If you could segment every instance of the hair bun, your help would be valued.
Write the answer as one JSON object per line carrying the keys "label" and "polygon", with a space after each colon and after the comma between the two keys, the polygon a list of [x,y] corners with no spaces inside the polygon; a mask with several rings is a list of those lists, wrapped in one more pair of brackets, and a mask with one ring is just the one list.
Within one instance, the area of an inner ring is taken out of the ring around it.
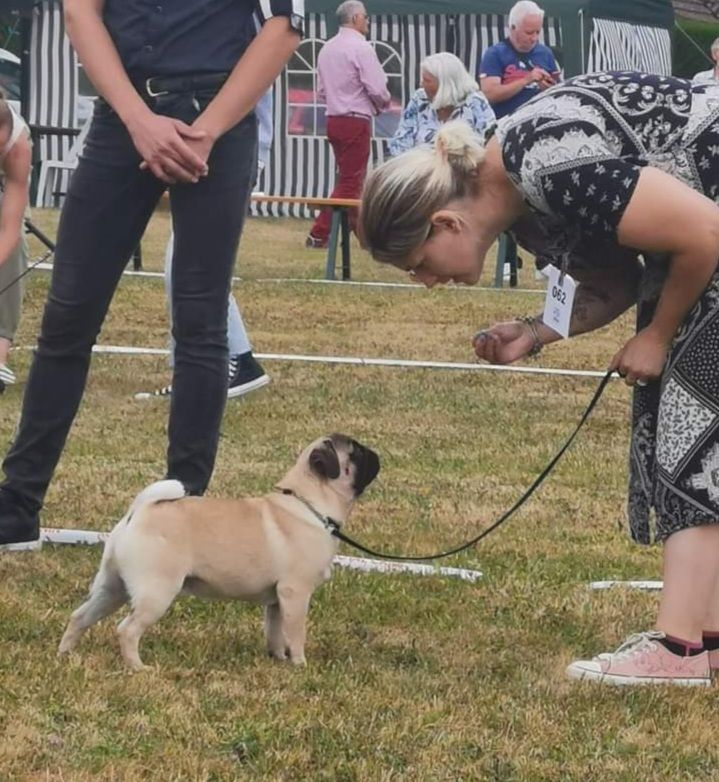
{"label": "hair bun", "polygon": [[443,125],[436,135],[435,140],[435,149],[437,154],[448,162],[453,169],[463,172],[469,172],[475,169],[483,159],[485,150],[481,137],[466,123],[460,120],[454,120]]}

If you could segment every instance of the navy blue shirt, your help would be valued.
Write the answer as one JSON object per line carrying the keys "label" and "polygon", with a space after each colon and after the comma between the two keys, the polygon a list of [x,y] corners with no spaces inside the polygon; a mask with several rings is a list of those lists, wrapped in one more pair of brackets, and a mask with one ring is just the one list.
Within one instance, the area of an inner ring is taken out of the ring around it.
{"label": "navy blue shirt", "polygon": [[197,74],[232,70],[255,35],[256,26],[253,16],[256,12],[261,22],[272,16],[286,16],[295,29],[301,30],[305,0],[105,0],[103,19],[127,73],[134,79],[155,76]]}
{"label": "navy blue shirt", "polygon": [[[539,67],[558,78],[559,70],[555,59],[549,47],[538,42],[530,52],[518,52],[507,39],[487,48],[482,57],[479,69],[479,78],[490,76],[500,78],[502,84],[510,83],[515,80],[524,78],[534,67]],[[514,96],[507,100],[491,104],[497,118],[510,114],[520,106],[539,93],[539,87],[535,84],[530,84],[522,89]]]}

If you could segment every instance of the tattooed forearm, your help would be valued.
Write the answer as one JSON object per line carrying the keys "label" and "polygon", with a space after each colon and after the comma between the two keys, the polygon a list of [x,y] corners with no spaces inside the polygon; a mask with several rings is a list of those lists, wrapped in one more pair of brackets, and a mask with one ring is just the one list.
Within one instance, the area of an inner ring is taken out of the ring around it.
{"label": "tattooed forearm", "polygon": [[[594,330],[607,324],[624,312],[636,302],[636,277],[618,274],[614,276],[592,274],[590,279],[586,278],[579,282],[575,294],[570,325],[570,336],[574,336]],[[545,345],[561,339],[561,335],[542,323],[542,312],[535,317],[540,340]]]}
{"label": "tattooed forearm", "polygon": [[597,329],[612,321],[634,304],[636,299],[635,286],[629,281],[620,277],[614,279],[594,280],[582,282],[578,285],[575,296],[569,333],[573,336]]}
{"label": "tattooed forearm", "polygon": [[[570,266],[571,273],[577,283],[570,324],[570,335],[574,336],[597,329],[609,323],[636,303],[643,269],[636,252],[629,248],[618,247],[608,253],[599,246],[594,253],[578,255]],[[542,322],[542,312],[535,317],[540,340],[545,345],[561,339],[561,335]],[[539,260],[553,262],[552,258],[538,257],[538,265],[542,268]]]}
{"label": "tattooed forearm", "polygon": [[603,320],[604,315],[611,307],[610,293],[605,289],[599,287],[595,284],[580,284],[576,291],[572,313],[570,330],[572,334],[583,333],[597,327],[596,323]]}

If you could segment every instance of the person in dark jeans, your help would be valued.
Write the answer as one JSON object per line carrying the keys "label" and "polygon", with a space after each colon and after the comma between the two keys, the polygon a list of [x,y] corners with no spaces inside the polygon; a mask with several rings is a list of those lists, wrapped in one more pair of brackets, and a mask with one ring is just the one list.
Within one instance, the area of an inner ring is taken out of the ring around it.
{"label": "person in dark jeans", "polygon": [[[72,179],[60,219],[53,274],[35,355],[29,376],[17,435],[2,465],[6,478],[0,486],[0,547],[18,549],[39,547],[39,511],[84,391],[91,352],[125,263],[137,245],[163,191],[169,186],[176,245],[173,274],[173,335],[177,345],[168,430],[167,477],[180,480],[191,495],[204,493],[213,469],[227,391],[228,361],[226,318],[232,268],[257,166],[257,126],[252,110],[296,48],[302,23],[302,0],[214,0],[210,14],[206,3],[178,0],[163,5],[154,0],[64,0],[67,33],[100,96],[83,153]],[[252,17],[256,11],[264,23],[257,33]]]}

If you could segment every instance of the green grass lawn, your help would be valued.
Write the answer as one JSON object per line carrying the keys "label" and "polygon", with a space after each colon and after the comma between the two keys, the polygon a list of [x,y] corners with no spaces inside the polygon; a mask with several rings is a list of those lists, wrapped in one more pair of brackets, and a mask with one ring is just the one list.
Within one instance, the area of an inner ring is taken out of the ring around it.
{"label": "green grass lawn", "polygon": [[[46,547],[39,553],[0,556],[0,779],[75,782],[90,780],[312,780],[372,782],[462,780],[713,780],[719,778],[714,690],[617,690],[568,682],[563,671],[570,659],[611,649],[630,632],[652,627],[657,595],[627,591],[591,592],[588,581],[609,578],[660,578],[660,551],[633,546],[623,530],[630,392],[620,383],[612,383],[580,438],[536,496],[511,520],[474,550],[444,562],[485,573],[475,585],[436,577],[368,575],[339,570],[315,595],[310,613],[306,669],[296,670],[265,658],[260,609],[244,604],[180,600],[145,637],[142,650],[153,671],[128,676],[121,665],[112,619],[93,629],[69,661],[54,654],[70,612],[80,603],[99,563],[100,548]],[[479,532],[523,492],[572,430],[597,385],[594,379],[266,361],[271,386],[227,405],[212,495],[235,496],[268,492],[307,442],[329,431],[344,431],[380,452],[383,469],[355,510],[346,530],[371,546],[415,554],[449,547]],[[324,272],[324,253],[304,249],[305,221],[249,220],[238,257],[236,291],[256,352],[471,361],[470,335],[489,322],[541,309],[541,296],[507,290],[425,290],[264,282],[268,277],[319,278]],[[132,395],[170,381],[164,357],[95,356],[87,391],[42,514],[45,525],[108,530],[140,489],[163,475],[167,402],[134,402]],[[167,325],[161,280],[124,278],[99,341],[104,344],[166,347]],[[632,328],[631,312],[606,330],[546,349],[534,366],[603,369]],[[29,276],[19,348],[33,345],[49,277],[39,270]],[[159,212],[143,242],[146,269],[160,269],[168,227],[167,213]],[[22,382],[0,397],[0,440],[4,450],[13,434],[22,396]],[[353,274],[356,279],[404,281],[397,271],[378,266],[354,247]],[[37,211],[35,221],[54,236],[57,213]],[[12,366],[25,379],[31,353],[18,348]],[[538,286],[526,264],[520,275],[522,287]]]}

